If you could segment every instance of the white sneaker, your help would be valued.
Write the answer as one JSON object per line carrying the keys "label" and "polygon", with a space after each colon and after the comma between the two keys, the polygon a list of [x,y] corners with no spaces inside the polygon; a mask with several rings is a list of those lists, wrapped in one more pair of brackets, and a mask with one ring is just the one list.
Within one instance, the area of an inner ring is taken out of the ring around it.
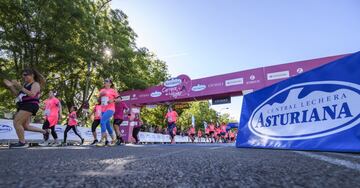
{"label": "white sneaker", "polygon": [[61,143],[57,142],[55,142],[50,146],[54,147],[58,147],[61,146]]}
{"label": "white sneaker", "polygon": [[48,141],[44,141],[44,142],[39,144],[39,146],[45,147],[50,145],[49,144]]}

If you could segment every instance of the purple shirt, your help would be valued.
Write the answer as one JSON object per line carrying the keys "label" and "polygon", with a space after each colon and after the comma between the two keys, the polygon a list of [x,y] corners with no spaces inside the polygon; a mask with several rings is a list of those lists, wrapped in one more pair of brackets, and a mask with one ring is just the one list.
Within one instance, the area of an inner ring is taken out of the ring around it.
{"label": "purple shirt", "polygon": [[124,110],[127,109],[128,109],[128,107],[125,102],[121,101],[115,104],[115,108],[114,119],[124,119]]}

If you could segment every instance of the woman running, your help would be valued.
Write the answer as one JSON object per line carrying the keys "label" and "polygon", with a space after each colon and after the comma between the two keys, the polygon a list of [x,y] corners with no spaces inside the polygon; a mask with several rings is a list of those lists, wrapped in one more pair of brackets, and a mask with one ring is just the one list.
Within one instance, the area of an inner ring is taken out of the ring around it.
{"label": "woman running", "polygon": [[97,137],[97,133],[96,130],[98,126],[99,124],[100,126],[100,121],[102,114],[102,109],[101,102],[99,99],[98,102],[95,106],[91,114],[90,115],[90,116],[94,115],[94,120],[92,124],[92,127],[91,128],[94,139],[94,141],[90,144],[93,145],[94,145],[98,143]]}
{"label": "woman running", "polygon": [[75,134],[81,139],[81,146],[84,142],[84,138],[82,138],[80,134],[77,131],[76,127],[78,124],[76,111],[78,110],[77,107],[73,106],[70,110],[70,114],[68,115],[68,119],[67,126],[64,132],[64,137],[63,144],[66,145],[67,143],[67,133],[72,129]]}
{"label": "woman running", "polygon": [[[61,110],[62,112],[61,102],[55,97],[55,93],[51,90],[49,93],[49,98],[44,101],[45,106],[44,113],[44,117],[45,121],[43,125],[42,129],[48,132],[51,130],[51,135],[53,136],[54,140],[53,146],[59,146],[59,144],[57,140],[58,138],[57,134],[55,130],[55,127],[58,122],[60,117],[61,117]],[[39,145],[42,146],[47,146],[49,145],[48,141],[49,137],[50,136],[46,135],[44,137],[44,142]]]}
{"label": "woman running", "polygon": [[133,129],[132,135],[135,140],[135,144],[139,144],[139,140],[140,141],[138,137],[138,132],[139,134],[142,124],[142,122],[140,118],[139,113],[137,113],[136,112],[135,117],[133,121],[135,122],[135,125]]}
{"label": "woman running", "polygon": [[168,125],[168,129],[167,129],[169,133],[171,141],[171,144],[174,144],[175,143],[176,127],[176,123],[178,116],[177,112],[172,109],[172,107],[169,107],[168,112],[165,117],[167,121]]}
{"label": "woman running", "polygon": [[199,129],[197,133],[198,141],[200,143],[201,143],[202,133],[203,132]]}
{"label": "woman running", "polygon": [[219,126],[218,125],[215,129],[215,134],[216,142],[219,143],[221,138],[221,130]]}
{"label": "woman running", "polygon": [[24,82],[24,86],[15,80],[10,81],[6,79],[3,80],[4,84],[8,87],[15,96],[17,96],[16,100],[17,112],[14,118],[13,122],[19,141],[18,143],[9,145],[12,148],[25,148],[29,145],[25,143],[24,130],[29,131],[42,133],[46,137],[49,133],[42,129],[30,125],[30,119],[33,114],[34,117],[39,109],[39,100],[41,87],[45,84],[45,80],[39,72],[34,69],[29,68],[22,71],[22,75]]}
{"label": "woman running", "polygon": [[100,97],[102,108],[102,116],[100,120],[101,130],[101,141],[96,145],[99,146],[104,146],[109,144],[108,140],[107,139],[107,135],[106,130],[109,134],[112,139],[111,145],[115,145],[116,140],[113,134],[113,130],[112,130],[110,122],[111,118],[114,114],[115,110],[115,102],[121,101],[120,100],[116,98],[119,96],[117,91],[114,89],[114,85],[111,79],[105,79],[104,82],[104,88],[100,90]]}
{"label": "woman running", "polygon": [[194,127],[190,127],[189,130],[189,136],[191,140],[192,143],[194,143],[195,139],[195,128]]}
{"label": "woman running", "polygon": [[222,123],[220,127],[220,132],[222,141],[225,143],[226,141],[226,135],[227,133],[226,128],[226,124],[224,123]]}
{"label": "woman running", "polygon": [[211,122],[209,125],[209,131],[211,143],[214,143],[215,139],[215,127],[213,123]]}
{"label": "woman running", "polygon": [[210,129],[208,125],[205,129],[205,142],[210,142]]}
{"label": "woman running", "polygon": [[125,102],[122,101],[120,96],[117,97],[117,98],[119,101],[115,103],[114,123],[113,123],[116,135],[117,140],[116,144],[119,145],[122,143],[123,143],[122,136],[120,132],[120,128],[119,128],[124,119],[124,111],[129,109]]}

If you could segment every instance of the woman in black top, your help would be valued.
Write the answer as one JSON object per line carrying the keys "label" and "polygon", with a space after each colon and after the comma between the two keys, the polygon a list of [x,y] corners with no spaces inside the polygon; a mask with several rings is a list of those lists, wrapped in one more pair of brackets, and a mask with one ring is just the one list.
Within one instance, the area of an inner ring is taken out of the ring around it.
{"label": "woman in black top", "polygon": [[16,97],[17,112],[14,118],[13,122],[19,141],[19,142],[10,146],[13,148],[22,148],[29,146],[25,143],[24,130],[42,133],[47,137],[49,133],[43,129],[31,126],[30,125],[31,115],[35,116],[39,108],[39,101],[41,85],[42,85],[46,82],[41,75],[37,71],[33,69],[26,69],[22,72],[22,76],[24,81],[24,86],[15,80],[10,81],[6,79],[3,80],[4,84],[9,88]]}

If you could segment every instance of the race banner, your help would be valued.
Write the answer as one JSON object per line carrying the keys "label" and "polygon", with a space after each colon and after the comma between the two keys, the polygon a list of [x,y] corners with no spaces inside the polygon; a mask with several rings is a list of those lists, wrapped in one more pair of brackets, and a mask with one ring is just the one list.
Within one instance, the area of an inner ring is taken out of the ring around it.
{"label": "race banner", "polygon": [[236,146],[241,147],[264,148],[306,150],[339,151],[344,152],[360,152],[360,53],[358,52],[296,76],[244,96]]}

